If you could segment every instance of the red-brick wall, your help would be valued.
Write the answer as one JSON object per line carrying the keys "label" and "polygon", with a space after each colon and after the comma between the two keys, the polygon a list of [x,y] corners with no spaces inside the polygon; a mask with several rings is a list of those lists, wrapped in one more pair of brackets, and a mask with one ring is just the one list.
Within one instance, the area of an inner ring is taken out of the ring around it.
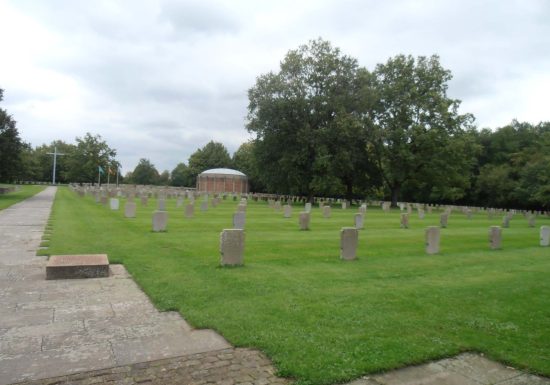
{"label": "red-brick wall", "polygon": [[203,192],[209,192],[248,193],[248,183],[246,177],[236,176],[200,176],[199,174],[197,181],[197,190]]}

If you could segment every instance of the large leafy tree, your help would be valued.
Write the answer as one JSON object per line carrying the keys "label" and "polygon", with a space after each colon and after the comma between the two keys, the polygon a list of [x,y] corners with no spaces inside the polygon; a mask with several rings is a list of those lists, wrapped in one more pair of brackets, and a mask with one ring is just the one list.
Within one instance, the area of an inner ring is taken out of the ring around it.
{"label": "large leafy tree", "polygon": [[67,174],[68,179],[73,182],[85,182],[92,183],[97,181],[98,173],[98,167],[101,166],[106,173],[109,168],[114,171],[118,165],[116,158],[116,150],[109,147],[106,141],[104,141],[100,135],[93,135],[88,133],[82,138],[76,137],[76,147],[73,153],[69,156],[68,163],[69,170]]}
{"label": "large leafy tree", "polygon": [[376,101],[371,120],[374,130],[370,137],[384,183],[390,194],[394,206],[401,197],[402,191],[408,191],[407,200],[417,199],[437,201],[445,200],[455,201],[463,196],[470,183],[469,175],[475,163],[477,147],[472,131],[473,116],[469,114],[459,114],[458,109],[461,101],[447,97],[448,83],[452,76],[450,72],[440,65],[438,56],[412,58],[411,56],[400,55],[389,59],[387,63],[378,65],[373,73]]}
{"label": "large leafy tree", "polygon": [[56,148],[58,153],[65,154],[61,156],[57,156],[56,163],[56,182],[61,183],[65,183],[70,182],[69,175],[71,164],[71,158],[76,150],[76,146],[72,144],[69,144],[61,140],[56,140],[48,145],[44,144],[35,148],[30,154],[30,159],[28,159],[27,170],[28,177],[25,179],[40,181],[52,181],[53,163],[54,160],[52,154]]}
{"label": "large leafy tree", "polygon": [[262,171],[261,180],[271,192],[302,194],[310,196],[314,194],[331,194],[347,191],[348,195],[352,193],[354,185],[365,179],[368,160],[367,144],[361,120],[366,103],[362,100],[363,90],[368,73],[359,67],[355,59],[342,54],[328,42],[318,39],[289,52],[281,63],[279,73],[271,72],[258,77],[255,86],[249,90],[248,130],[256,135],[254,150],[255,158]]}
{"label": "large leafy tree", "polygon": [[[21,172],[21,154],[24,148],[23,142],[20,139],[18,130],[16,126],[16,121],[8,114],[6,110],[0,108],[0,181],[7,182],[12,182],[18,177]],[[0,88],[0,103],[3,99],[3,90]]]}
{"label": "large leafy tree", "polygon": [[260,169],[257,163],[254,153],[255,141],[249,141],[244,143],[243,143],[233,155],[232,163],[235,169],[242,172],[247,175],[250,188],[250,191],[261,192],[265,190],[265,186],[262,184]]}
{"label": "large leafy tree", "polygon": [[232,167],[232,163],[231,158],[227,149],[222,143],[211,141],[203,147],[194,152],[189,158],[188,165],[191,177],[191,185],[195,185],[197,175],[205,170],[213,168],[228,168]]}
{"label": "large leafy tree", "polygon": [[131,175],[131,180],[134,184],[147,185],[151,185],[159,183],[159,174],[157,170],[153,164],[147,159],[142,158],[137,165]]}
{"label": "large leafy tree", "polygon": [[189,168],[185,163],[180,163],[171,171],[171,185],[176,186],[185,187],[189,187],[193,186],[192,179]]}

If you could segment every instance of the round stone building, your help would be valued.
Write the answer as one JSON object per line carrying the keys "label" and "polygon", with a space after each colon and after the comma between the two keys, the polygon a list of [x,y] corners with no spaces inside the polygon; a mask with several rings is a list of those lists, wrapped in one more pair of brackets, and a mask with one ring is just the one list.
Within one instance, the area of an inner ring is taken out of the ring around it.
{"label": "round stone building", "polygon": [[219,168],[207,170],[198,175],[197,180],[197,192],[220,193],[248,193],[248,179],[246,175],[239,171],[225,168]]}

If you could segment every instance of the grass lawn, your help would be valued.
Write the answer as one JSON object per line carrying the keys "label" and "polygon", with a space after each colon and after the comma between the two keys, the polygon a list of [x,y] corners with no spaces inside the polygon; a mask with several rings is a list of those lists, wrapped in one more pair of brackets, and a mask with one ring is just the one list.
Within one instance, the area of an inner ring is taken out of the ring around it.
{"label": "grass lawn", "polygon": [[[45,186],[33,185],[22,185],[20,190],[15,192],[11,192],[6,194],[0,194],[0,210],[4,209],[12,205],[28,198],[32,196],[45,189]],[[0,187],[10,187],[10,185],[0,185]]]}
{"label": "grass lawn", "polygon": [[339,229],[344,226],[352,226],[355,209],[333,209],[331,219],[324,219],[319,208],[312,209],[311,231],[298,231],[298,207],[294,207],[293,218],[286,219],[262,202],[249,202],[246,222],[245,266],[240,268],[219,268],[219,234],[222,229],[230,227],[237,202],[227,200],[217,207],[201,213],[197,201],[194,219],[185,219],[182,208],[176,208],[176,200],[167,200],[169,219],[167,233],[151,232],[151,217],[157,202],[150,198],[148,207],[142,207],[137,199],[137,219],[124,219],[122,199],[120,211],[114,211],[95,203],[92,197],[81,198],[65,188],[59,188],[51,219],[53,229],[48,254],[88,253],[108,253],[111,263],[123,263],[138,283],[160,309],[179,311],[194,327],[215,329],[234,345],[259,348],[272,358],[281,375],[296,378],[300,384],[327,384],[349,380],[362,375],[453,355],[466,350],[483,352],[492,358],[535,373],[550,376],[550,248],[539,247],[539,225],[550,225],[550,218],[537,218],[537,228],[529,228],[524,217],[516,214],[509,229],[503,229],[503,250],[490,251],[488,247],[488,227],[501,224],[501,218],[488,220],[486,214],[476,214],[470,221],[462,213],[452,213],[448,228],[441,230],[441,254],[429,256],[424,253],[424,227],[439,224],[439,213],[429,214],[421,221],[414,212],[410,219],[410,229],[399,229],[399,210],[387,213],[370,206],[359,238],[358,261],[339,261]]}

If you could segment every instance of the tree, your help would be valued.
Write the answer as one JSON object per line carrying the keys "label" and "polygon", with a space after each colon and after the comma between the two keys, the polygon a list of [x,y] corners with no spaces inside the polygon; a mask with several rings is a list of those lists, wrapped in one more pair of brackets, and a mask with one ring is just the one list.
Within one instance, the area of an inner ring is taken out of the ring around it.
{"label": "tree", "polygon": [[463,196],[470,183],[469,176],[476,160],[475,156],[479,149],[475,142],[472,128],[473,116],[469,114],[461,115],[457,112],[461,101],[448,98],[446,94],[448,83],[452,76],[450,72],[441,67],[438,56],[419,57],[415,60],[412,56],[400,55],[389,59],[386,64],[378,64],[374,72],[374,85],[376,94],[374,110],[371,118],[374,130],[370,138],[382,179],[391,196],[392,205],[396,205],[401,196],[402,191],[407,190],[409,200],[422,198],[432,201],[450,200],[455,201]]}
{"label": "tree", "polygon": [[189,169],[185,163],[179,163],[171,172],[171,186],[190,187],[194,185],[191,182],[192,178]]}
{"label": "tree", "polygon": [[153,164],[147,159],[142,158],[137,165],[132,173],[131,179],[134,184],[146,185],[150,185],[157,184],[159,180],[159,174],[157,170]]}
{"label": "tree", "polygon": [[368,72],[358,66],[356,59],[341,54],[339,48],[333,48],[329,42],[318,39],[289,52],[282,62],[278,73],[270,72],[257,78],[255,86],[249,90],[248,122],[247,129],[256,135],[254,156],[262,172],[259,176],[270,192],[300,194],[311,197],[315,194],[332,194],[345,191],[349,197],[352,193],[354,185],[366,181],[368,165],[370,158],[362,120],[369,105],[363,98],[369,93],[364,92],[369,76]]}
{"label": "tree", "polygon": [[[107,173],[108,167],[114,167],[117,163],[115,159],[116,154],[116,150],[110,148],[100,135],[93,135],[87,132],[84,138],[76,138],[77,145],[74,151],[69,157],[69,166],[68,179],[73,182],[83,182],[92,183],[97,181],[98,173],[98,167],[101,167]],[[101,178],[106,180],[107,174],[101,176]]]}
{"label": "tree", "polygon": [[[24,147],[23,143],[20,138],[16,125],[16,121],[4,110],[0,108],[0,181],[7,182],[13,182],[21,172],[21,153]],[[0,103],[3,99],[3,90],[0,88]]]}
{"label": "tree", "polygon": [[157,184],[161,185],[166,186],[170,185],[170,173],[168,170],[164,170],[159,176],[157,182]]}
{"label": "tree", "polygon": [[191,177],[191,185],[195,185],[197,175],[206,170],[213,168],[229,168],[232,166],[231,162],[231,158],[225,146],[221,143],[211,141],[201,149],[197,149],[190,157],[188,161],[188,165]]}
{"label": "tree", "polygon": [[60,140],[56,140],[48,145],[44,144],[31,151],[29,160],[30,164],[28,167],[30,167],[29,174],[33,176],[25,179],[52,182],[53,162],[54,160],[52,154],[57,147],[57,152],[65,155],[61,156],[58,156],[56,162],[56,182],[63,183],[69,183],[69,172],[71,165],[71,158],[76,150],[76,146]]}
{"label": "tree", "polygon": [[243,143],[233,155],[232,162],[235,169],[242,172],[247,175],[250,191],[258,192],[262,192],[265,188],[261,181],[260,173],[254,154],[255,141],[249,141],[244,143]]}

